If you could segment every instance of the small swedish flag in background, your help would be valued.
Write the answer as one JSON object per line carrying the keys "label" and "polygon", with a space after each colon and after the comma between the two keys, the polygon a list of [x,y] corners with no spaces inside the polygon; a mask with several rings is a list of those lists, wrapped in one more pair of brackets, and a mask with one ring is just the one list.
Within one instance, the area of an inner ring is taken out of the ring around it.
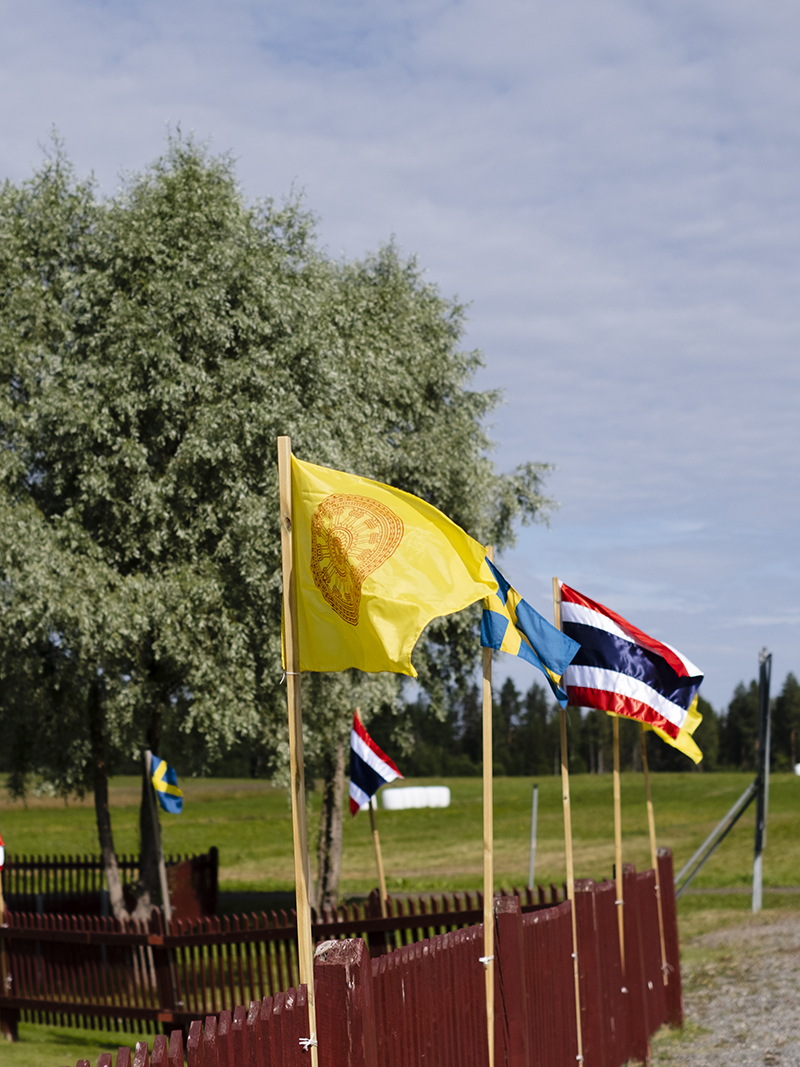
{"label": "small swedish flag in background", "polygon": [[157,756],[151,755],[151,780],[157,797],[162,808],[169,813],[178,814],[182,812],[183,798],[183,792],[178,786],[176,770]]}
{"label": "small swedish flag in background", "polygon": [[481,627],[481,646],[516,655],[537,667],[545,676],[561,707],[567,706],[568,697],[561,687],[562,674],[580,649],[580,644],[557,629],[525,602],[487,557],[487,562],[498,584],[498,592],[484,599]]}

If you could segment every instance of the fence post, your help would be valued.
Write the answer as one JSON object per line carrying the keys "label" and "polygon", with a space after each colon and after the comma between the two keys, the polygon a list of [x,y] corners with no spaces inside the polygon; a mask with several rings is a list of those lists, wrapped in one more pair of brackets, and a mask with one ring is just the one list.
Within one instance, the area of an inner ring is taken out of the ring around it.
{"label": "fence post", "polygon": [[527,1015],[528,1003],[521,909],[518,896],[496,896],[494,901],[495,939],[495,1062],[498,1067],[530,1067],[529,1030]]}
{"label": "fence post", "polygon": [[606,1067],[608,1058],[606,1049],[600,980],[601,967],[598,941],[595,890],[595,882],[591,879],[581,879],[574,882],[577,934],[581,1013],[582,1017],[583,1053],[585,1062],[593,1067]]}
{"label": "fence post", "polygon": [[170,1035],[167,1058],[168,1067],[183,1067],[184,1061],[183,1034],[181,1030],[173,1030]]}
{"label": "fence post", "polygon": [[640,922],[639,886],[635,866],[623,863],[624,923],[626,967],[626,983],[629,1001],[630,1050],[633,1057],[644,1063],[650,1063],[649,1026]]}
{"label": "fence post", "polygon": [[173,1020],[174,1004],[173,983],[169,955],[169,950],[163,946],[164,931],[160,909],[154,907],[149,924],[149,936],[153,954],[153,965],[155,969],[159,1011],[159,1021],[163,1024],[166,1032]]}
{"label": "fence post", "polygon": [[207,1016],[205,1020],[203,1039],[203,1051],[204,1067],[218,1067],[217,1023],[218,1021],[216,1016]]}
{"label": "fence post", "polygon": [[218,1058],[218,1067],[233,1067],[230,1052],[231,1028],[232,1018],[230,1010],[225,1009],[219,1013],[218,1021],[217,1034]]}
{"label": "fence post", "polygon": [[[257,1001],[252,1001],[249,1007],[245,1024],[246,1030],[246,1042],[248,1054],[248,1059],[241,1067],[264,1067],[265,1059],[262,1052],[262,1038],[260,1014],[262,1005]],[[269,1006],[271,1012],[271,998],[269,998]]]}
{"label": "fence post", "polygon": [[18,1041],[18,1026],[20,1018],[20,1009],[14,1008],[0,1008],[0,1040],[6,1040],[12,1042]]}
{"label": "fence post", "polygon": [[323,942],[317,947],[315,955],[315,983],[320,1067],[373,1067],[377,1060],[377,1052],[372,982],[372,964],[365,942],[360,938]]}
{"label": "fence post", "polygon": [[232,1025],[232,1061],[236,1067],[247,1067],[249,1060],[247,1041],[247,1031],[245,1026],[247,1015],[247,1011],[243,1005],[235,1006]]}
{"label": "fence post", "polygon": [[167,1038],[163,1035],[156,1035],[154,1039],[151,1060],[151,1067],[167,1067]]}
{"label": "fence post", "polygon": [[149,1052],[147,1041],[140,1041],[136,1043],[133,1060],[133,1067],[150,1067]]}
{"label": "fence post", "polygon": [[665,990],[667,1002],[667,1017],[670,1024],[680,1028],[683,1024],[684,1018],[678,928],[673,871],[672,854],[670,848],[659,848],[657,855],[659,884],[661,893],[668,975],[668,984]]}
{"label": "fence post", "polygon": [[[187,1063],[188,1067],[204,1067],[202,1023],[198,1020],[194,1020],[190,1023],[187,1044]],[[137,1067],[136,1062],[134,1062],[134,1067]],[[147,1067],[146,1063],[143,1067]]]}
{"label": "fence post", "polygon": [[206,882],[206,898],[203,905],[207,908],[207,914],[216,915],[218,906],[218,869],[219,865],[218,854],[218,850],[216,846],[212,846],[209,850],[208,855],[208,876]]}

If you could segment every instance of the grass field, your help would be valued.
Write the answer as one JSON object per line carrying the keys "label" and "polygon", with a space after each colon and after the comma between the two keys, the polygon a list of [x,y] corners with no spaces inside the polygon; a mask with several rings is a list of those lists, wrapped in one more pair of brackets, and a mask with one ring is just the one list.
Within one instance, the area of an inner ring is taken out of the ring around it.
{"label": "grass field", "polygon": [[[181,816],[161,815],[166,852],[201,852],[216,844],[220,853],[220,884],[222,891],[292,891],[291,817],[286,793],[259,780],[184,780],[185,804]],[[390,890],[474,889],[481,884],[482,822],[480,778],[449,779],[453,799],[450,809],[383,812],[378,815]],[[672,847],[677,871],[752,780],[747,774],[687,774],[654,775],[653,788],[659,843]],[[76,854],[98,852],[92,799],[68,802],[30,798],[27,805],[12,803],[0,792],[0,829],[9,853]],[[574,776],[571,781],[576,877],[609,878],[613,859],[612,776]],[[500,778],[495,779],[496,885],[523,885],[527,877],[532,779]],[[800,777],[772,775],[767,846],[764,861],[765,886],[786,887],[800,886]],[[129,1036],[25,1025],[18,1045],[1,1048],[2,1067],[72,1067],[80,1057],[95,1063],[101,1052],[115,1047]],[[565,877],[560,778],[537,779],[540,788],[537,881],[561,883]],[[704,869],[697,887],[745,889],[751,881],[754,813],[752,807]],[[687,895],[678,903],[682,937],[741,920],[750,906],[748,894]],[[346,815],[341,890],[343,895],[365,893],[376,884],[368,819],[361,815],[353,819]],[[642,775],[625,774],[622,781],[624,857],[642,869],[650,865]],[[137,852],[139,779],[114,778],[110,795],[116,843],[119,852]],[[800,910],[800,894],[767,894],[765,909]],[[319,810],[319,793],[310,797],[312,839]],[[408,780],[406,784],[431,784],[424,780]]]}
{"label": "grass field", "polygon": [[[293,889],[291,819],[286,793],[258,780],[184,780],[185,802],[181,816],[162,815],[164,847],[167,852],[201,852],[216,844],[220,853],[220,882],[222,890],[287,891]],[[480,778],[451,779],[452,807],[378,813],[390,890],[473,889],[481,884],[482,814]],[[672,847],[677,871],[752,780],[747,774],[686,774],[653,775],[653,790],[659,843]],[[30,798],[26,806],[0,796],[0,827],[9,853],[74,854],[98,852],[92,799],[81,802]],[[576,877],[609,878],[613,856],[612,776],[581,775],[571,778]],[[523,884],[527,876],[532,779],[499,778],[495,780],[495,865],[497,885]],[[771,778],[768,840],[764,866],[766,886],[800,886],[800,777],[778,773]],[[540,788],[537,880],[561,882],[565,874],[560,779],[547,777],[537,780]],[[751,877],[754,810],[753,806],[695,882],[700,887],[746,887]],[[377,881],[367,817],[345,818],[341,894],[366,893]],[[631,773],[622,776],[624,857],[641,868],[650,865],[642,776]],[[138,852],[138,778],[113,778],[110,794],[116,847],[122,853]],[[309,822],[313,841],[319,807],[319,793],[311,796]],[[422,778],[407,784],[427,784]]]}

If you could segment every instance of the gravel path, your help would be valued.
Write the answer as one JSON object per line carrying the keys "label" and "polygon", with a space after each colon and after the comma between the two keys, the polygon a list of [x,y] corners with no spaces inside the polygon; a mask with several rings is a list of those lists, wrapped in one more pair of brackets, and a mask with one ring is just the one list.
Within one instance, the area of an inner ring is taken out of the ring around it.
{"label": "gravel path", "polygon": [[800,914],[779,917],[772,915],[693,938],[684,947],[693,950],[683,970],[686,1025],[683,1034],[664,1032],[653,1042],[653,1067],[741,1067],[800,1067]]}

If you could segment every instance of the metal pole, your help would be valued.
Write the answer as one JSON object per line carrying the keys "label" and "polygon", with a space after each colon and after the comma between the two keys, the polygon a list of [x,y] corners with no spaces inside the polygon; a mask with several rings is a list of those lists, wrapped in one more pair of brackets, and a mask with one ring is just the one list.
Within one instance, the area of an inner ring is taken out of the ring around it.
{"label": "metal pole", "polygon": [[[676,891],[675,896],[677,900],[744,813],[756,795],[757,783],[753,782],[745,791],[733,807],[718,825],[674,880]],[[678,882],[695,863],[699,858],[699,862],[694,867],[678,889]],[[706,851],[708,845],[712,846]]]}
{"label": "metal pole", "polygon": [[528,880],[527,887],[532,892],[534,888],[535,862],[536,856],[538,813],[538,785],[534,784],[532,791],[532,805],[531,828],[530,847]]}
{"label": "metal pole", "polygon": [[757,766],[757,802],[754,853],[752,895],[752,910],[755,914],[762,909],[763,867],[763,852],[766,842],[766,823],[768,803],[769,772],[770,722],[769,696],[771,669],[771,654],[763,648],[759,655],[759,720]]}

